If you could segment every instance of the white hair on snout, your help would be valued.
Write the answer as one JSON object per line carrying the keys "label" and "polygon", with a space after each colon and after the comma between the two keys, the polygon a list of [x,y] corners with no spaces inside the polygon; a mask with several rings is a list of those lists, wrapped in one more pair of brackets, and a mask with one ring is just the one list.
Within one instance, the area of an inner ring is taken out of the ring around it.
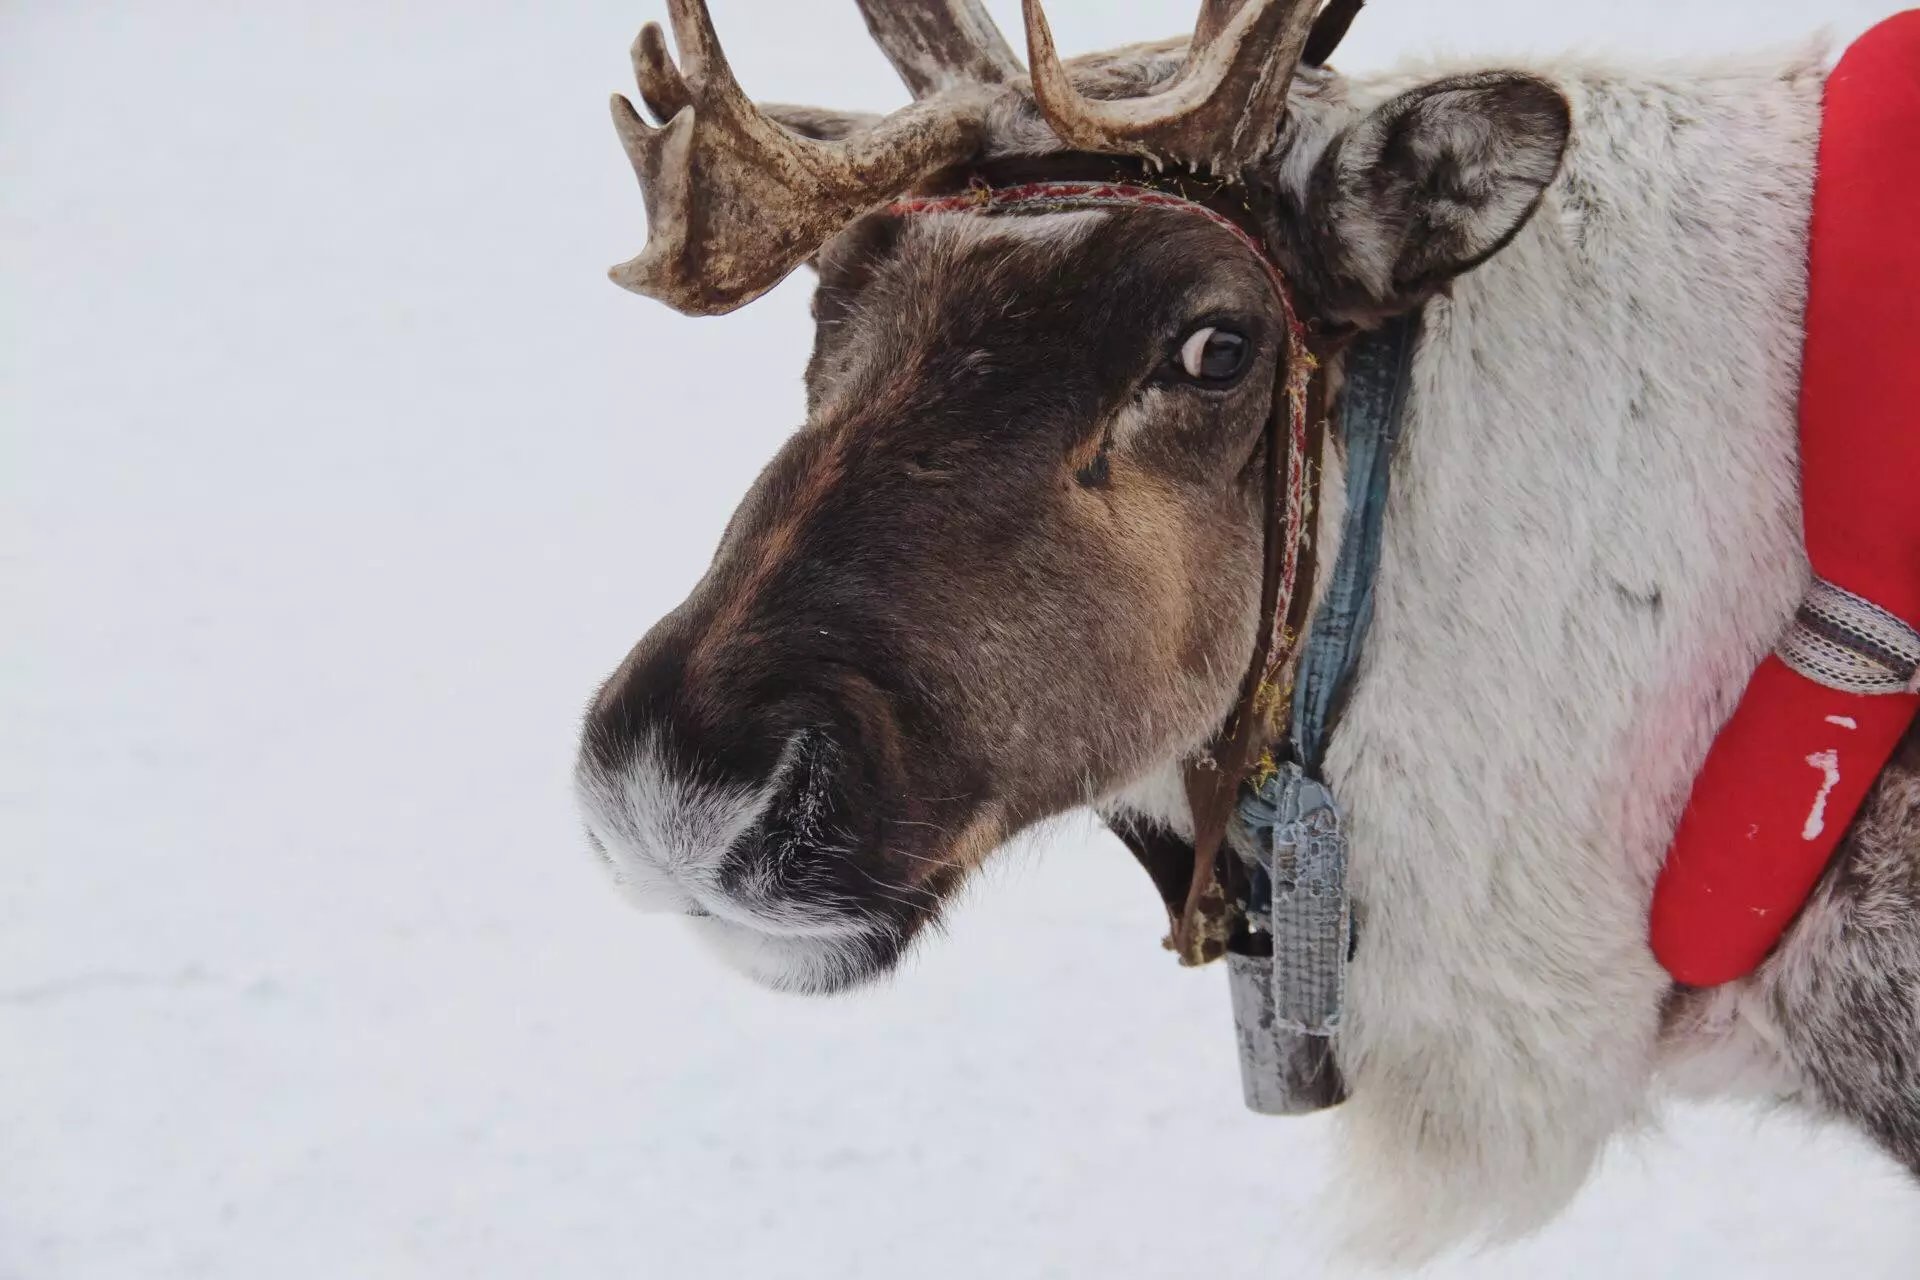
{"label": "white hair on snout", "polygon": [[622,893],[643,910],[685,913],[706,906],[698,889],[717,887],[717,874],[729,851],[762,816],[784,775],[783,766],[758,788],[730,785],[676,768],[662,751],[656,734],[649,734],[620,766],[608,767],[583,750],[575,771],[576,800],[590,836]]}
{"label": "white hair on snout", "polygon": [[798,900],[780,893],[780,849],[733,887],[722,887],[722,871],[732,850],[762,819],[801,756],[801,737],[792,740],[767,779],[756,787],[731,784],[676,764],[661,746],[657,732],[647,735],[620,764],[609,767],[584,750],[575,772],[576,797],[591,842],[622,894],[642,910],[695,917],[693,924],[731,966],[769,986],[789,990],[820,990],[843,986],[862,975],[859,960],[881,927],[848,915],[837,901]]}

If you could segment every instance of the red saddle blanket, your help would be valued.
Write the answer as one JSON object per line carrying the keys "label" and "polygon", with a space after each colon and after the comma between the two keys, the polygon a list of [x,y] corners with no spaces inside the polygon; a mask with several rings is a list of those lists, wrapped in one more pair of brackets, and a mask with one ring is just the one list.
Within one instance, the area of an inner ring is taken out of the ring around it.
{"label": "red saddle blanket", "polygon": [[[1799,408],[1805,538],[1815,575],[1914,625],[1920,625],[1920,9],[1888,18],[1849,47],[1826,82],[1813,202],[1803,368]],[[1678,981],[1707,986],[1736,978],[1757,967],[1799,911],[1920,703],[1913,693],[1866,695],[1827,688],[1770,655],[1755,674],[1699,773],[1654,894],[1650,936],[1656,956]]]}

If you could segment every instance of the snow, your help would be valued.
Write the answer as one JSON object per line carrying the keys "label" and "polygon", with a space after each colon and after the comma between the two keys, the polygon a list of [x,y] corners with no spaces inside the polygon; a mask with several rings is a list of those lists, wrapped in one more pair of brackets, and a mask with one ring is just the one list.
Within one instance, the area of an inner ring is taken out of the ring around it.
{"label": "snow", "polygon": [[[0,8],[0,371],[7,653],[0,683],[0,1277],[1042,1276],[1325,1275],[1310,1207],[1336,1138],[1327,1120],[1263,1120],[1240,1111],[1223,975],[1180,972],[1157,947],[1157,905],[1117,844],[1078,818],[1020,842],[894,983],[848,999],[767,995],[724,972],[676,923],[630,912],[582,848],[566,785],[577,714],[593,684],[697,576],[734,499],[800,416],[806,286],[795,282],[731,319],[687,321],[608,285],[602,271],[642,243],[642,205],[605,118],[605,93],[627,85],[625,44],[658,3],[15,3]],[[1524,1245],[1434,1268],[1435,1276],[1911,1276],[1920,1235],[1915,1188],[1856,1138],[1730,1108],[1683,1108],[1659,1134],[1622,1147],[1567,1217]],[[1622,0],[1602,6],[1376,0],[1351,37],[1350,67],[1420,48],[1707,47],[1798,35],[1805,5]],[[765,98],[883,106],[901,96],[848,4],[715,1],[741,79]],[[1180,30],[1192,3],[1056,4],[1056,31],[1069,49]],[[1891,8],[1883,1],[1826,6],[1843,35]]]}

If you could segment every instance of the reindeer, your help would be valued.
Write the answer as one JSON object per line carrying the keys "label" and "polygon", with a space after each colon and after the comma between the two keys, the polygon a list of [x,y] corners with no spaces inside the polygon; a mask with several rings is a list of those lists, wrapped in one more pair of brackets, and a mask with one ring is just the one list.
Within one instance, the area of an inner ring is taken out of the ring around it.
{"label": "reindeer", "polygon": [[[994,849],[1033,823],[1085,804],[1134,837],[1190,845],[1199,837],[1183,771],[1219,739],[1262,638],[1268,487],[1290,440],[1272,430],[1276,393],[1309,360],[1337,402],[1345,336],[1420,313],[1369,639],[1324,766],[1350,811],[1357,936],[1338,1055],[1357,1237],[1404,1259],[1464,1237],[1530,1230],[1568,1202],[1612,1134],[1642,1122],[1659,1092],[1745,1092],[1853,1123],[1920,1175],[1920,737],[1910,733],[1787,939],[1753,977],[1709,991],[1676,987],[1647,950],[1648,895],[1692,776],[1748,674],[1792,616],[1809,576],[1799,531],[1795,419],[1806,227],[1825,62],[1819,46],[1649,70],[1584,61],[1344,77],[1327,63],[1358,3],[1206,0],[1193,37],[1062,61],[1036,0],[1026,0],[1027,70],[975,0],[861,1],[868,26],[916,99],[887,117],[750,103],[731,76],[702,0],[669,0],[678,64],[657,25],[641,31],[633,61],[651,123],[616,96],[613,117],[647,199],[649,243],[612,278],[691,315],[732,310],[806,262],[817,274],[806,421],[750,487],[698,587],[631,650],[588,709],[576,777],[590,842],[631,899],[685,917],[730,964],[776,989],[832,992],[885,974]],[[1079,178],[1169,196],[987,208],[992,189]],[[1325,560],[1339,537],[1342,454],[1328,442],[1310,540]]]}

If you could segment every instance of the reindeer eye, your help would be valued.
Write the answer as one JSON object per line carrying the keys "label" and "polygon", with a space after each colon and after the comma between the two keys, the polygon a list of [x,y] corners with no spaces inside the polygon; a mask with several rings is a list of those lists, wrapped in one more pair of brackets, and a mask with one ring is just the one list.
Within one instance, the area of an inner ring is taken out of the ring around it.
{"label": "reindeer eye", "polygon": [[1186,377],[1196,382],[1217,387],[1229,384],[1243,372],[1252,346],[1242,334],[1217,326],[1209,325],[1195,329],[1181,341],[1175,362]]}

